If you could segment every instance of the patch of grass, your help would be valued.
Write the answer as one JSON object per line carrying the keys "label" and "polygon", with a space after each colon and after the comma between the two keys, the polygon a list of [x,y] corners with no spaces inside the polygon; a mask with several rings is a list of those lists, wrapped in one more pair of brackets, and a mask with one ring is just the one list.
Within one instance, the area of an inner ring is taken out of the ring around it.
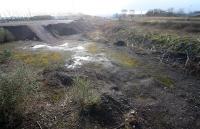
{"label": "patch of grass", "polygon": [[11,51],[7,49],[3,50],[3,52],[0,52],[0,63],[3,63],[9,60],[11,56]]}
{"label": "patch of grass", "polygon": [[29,64],[33,66],[40,67],[46,67],[51,65],[52,64],[56,64],[65,62],[63,60],[63,59],[62,55],[60,53],[56,52],[51,52],[45,53],[41,52],[37,53],[25,52],[15,52],[14,55],[14,59],[20,60],[21,61],[27,64]]}
{"label": "patch of grass", "polygon": [[185,55],[187,51],[189,55],[199,55],[200,53],[200,41],[191,37],[184,36],[180,36],[173,34],[174,35],[168,34],[151,33],[147,33],[145,37],[146,38],[151,41],[152,41],[152,45],[154,45],[158,50],[162,50],[162,49],[166,51],[166,50],[170,52],[179,53],[185,53]]}
{"label": "patch of grass", "polygon": [[129,44],[131,44],[137,47],[142,47],[146,49],[151,49],[153,48],[154,50],[165,51],[176,53],[181,53],[186,54],[186,52],[192,56],[199,56],[200,54],[200,40],[196,37],[198,36],[184,35],[182,34],[180,35],[176,33],[167,31],[160,30],[160,31],[152,29],[152,30],[148,28],[130,27],[131,26],[127,27],[122,27],[124,28],[114,33],[113,32],[111,36],[107,37],[112,40],[114,39],[118,40],[122,40],[122,39],[128,43]]}
{"label": "patch of grass", "polygon": [[110,56],[111,58],[120,63],[120,65],[124,66],[125,67],[134,67],[138,66],[138,64],[139,62],[135,59],[134,58],[129,56],[128,54],[121,52],[113,52],[115,53],[111,53]]}
{"label": "patch of grass", "polygon": [[89,105],[97,104],[99,102],[100,98],[100,97],[97,91],[93,89],[91,81],[87,80],[88,79],[83,79],[79,77],[78,77],[74,79],[74,84],[70,92],[71,93],[70,95],[72,99],[72,101],[76,102],[79,106],[80,104],[80,108],[83,109]]}
{"label": "patch of grass", "polygon": [[14,71],[7,73],[1,73],[0,76],[0,124],[2,126],[5,128],[14,128],[22,122],[22,118],[24,115],[26,108],[26,106],[30,98],[30,96],[34,94],[38,87],[38,84],[36,80],[37,76],[30,68],[24,65],[19,65]]}
{"label": "patch of grass", "polygon": [[161,76],[155,76],[154,78],[163,85],[168,88],[173,88],[175,85],[175,83],[173,79],[168,76],[163,76],[159,75]]}
{"label": "patch of grass", "polygon": [[142,22],[139,24],[153,26],[159,28],[167,29],[171,29],[175,30],[177,29],[181,30],[180,29],[187,32],[199,33],[200,31],[199,29],[200,25],[198,22],[192,21],[180,21],[185,19],[179,19],[178,21],[176,20],[164,20],[164,22],[162,21],[148,21]]}

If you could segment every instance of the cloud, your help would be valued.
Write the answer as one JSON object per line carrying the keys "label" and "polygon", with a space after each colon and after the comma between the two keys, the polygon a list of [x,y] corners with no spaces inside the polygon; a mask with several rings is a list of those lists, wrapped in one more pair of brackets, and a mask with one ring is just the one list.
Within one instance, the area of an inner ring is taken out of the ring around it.
{"label": "cloud", "polygon": [[199,8],[198,5],[200,5],[200,1],[198,0],[3,0],[5,1],[1,1],[0,14],[3,15],[25,15],[30,12],[31,12],[32,15],[45,14],[50,14],[54,15],[58,13],[72,12],[73,13],[82,13],[96,15],[101,15],[110,14],[118,12],[122,9],[125,8],[130,9],[134,9],[138,11],[142,10],[146,10],[154,8],[161,8],[166,9],[170,7],[181,8],[187,8],[195,9]]}

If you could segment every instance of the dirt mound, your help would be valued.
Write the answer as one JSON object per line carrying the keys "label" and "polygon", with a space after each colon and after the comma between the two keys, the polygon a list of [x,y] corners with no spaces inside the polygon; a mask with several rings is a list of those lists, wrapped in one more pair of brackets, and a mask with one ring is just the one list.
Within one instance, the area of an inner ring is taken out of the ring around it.
{"label": "dirt mound", "polygon": [[37,24],[35,23],[18,24],[16,23],[9,25],[1,25],[0,32],[0,42],[7,42],[14,41],[25,40],[42,41],[48,43],[55,43],[61,40],[62,38],[58,36],[68,36],[76,34],[79,34],[93,30],[95,25],[92,24],[91,21],[90,21],[83,19],[79,19],[81,20],[76,20],[72,22],[70,21],[71,22],[59,21],[61,22],[52,21],[47,23],[43,22]]}
{"label": "dirt mound", "polygon": [[23,25],[24,26],[9,26],[3,27],[10,32],[14,37],[14,38],[16,41],[21,40],[39,40],[39,39],[35,33],[27,26]]}
{"label": "dirt mound", "polygon": [[52,35],[56,37],[57,36],[65,36],[77,34],[85,32],[90,31],[93,29],[92,25],[88,23],[84,20],[79,20],[72,22],[68,24],[65,23],[51,24],[43,27],[48,31],[52,34]]}
{"label": "dirt mound", "polygon": [[44,80],[47,85],[57,87],[62,87],[71,86],[73,82],[73,81],[72,77],[63,72],[59,71],[49,70],[44,70],[43,73]]}
{"label": "dirt mound", "polygon": [[[91,123],[95,123],[98,124],[102,127],[111,128],[118,128],[122,126],[125,126],[125,119],[124,114],[130,110],[127,106],[123,101],[124,100],[119,101],[118,99],[113,97],[110,95],[106,94],[102,94],[101,97],[101,99],[98,104],[88,105],[84,111],[83,109],[82,115],[84,116],[84,120],[85,118],[89,119],[90,124]],[[137,121],[136,123],[138,124]]]}
{"label": "dirt mound", "polygon": [[59,35],[60,36],[64,36],[69,35],[78,34],[78,31],[73,28],[70,26],[64,23],[60,23],[56,24],[51,24],[45,27],[51,34],[55,36]]}
{"label": "dirt mound", "polygon": [[97,105],[90,105],[84,112],[84,114],[88,115],[91,121],[96,122],[97,122],[103,126],[108,125],[116,125],[120,120],[121,122],[122,116],[122,112],[120,108],[120,104],[114,99],[110,96],[106,95],[102,95],[101,98],[101,102]]}

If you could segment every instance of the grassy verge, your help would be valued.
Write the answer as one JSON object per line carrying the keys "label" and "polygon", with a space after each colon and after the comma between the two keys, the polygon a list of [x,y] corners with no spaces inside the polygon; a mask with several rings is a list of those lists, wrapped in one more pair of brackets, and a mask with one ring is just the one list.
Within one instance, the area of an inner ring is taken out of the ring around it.
{"label": "grassy verge", "polygon": [[37,76],[35,72],[28,67],[24,65],[20,65],[15,67],[17,68],[8,73],[3,73],[3,71],[0,75],[0,121],[0,125],[4,128],[16,128],[22,121],[26,108],[28,102],[31,96],[34,94],[38,87],[37,81],[36,80]]}
{"label": "grassy verge", "polygon": [[154,27],[165,29],[169,29],[176,30],[178,29],[186,32],[195,33],[199,33],[200,31],[199,26],[200,28],[200,24],[198,22],[194,21],[177,21],[171,20],[169,21],[162,21],[164,22],[156,21],[150,21],[140,22],[141,25],[153,26]]}
{"label": "grassy verge", "polygon": [[125,41],[127,45],[127,47],[133,48],[136,52],[144,54],[150,54],[156,52],[156,55],[160,53],[160,57],[163,62],[168,62],[166,63],[173,64],[177,63],[180,64],[175,66],[180,66],[180,67],[187,71],[187,73],[197,75],[200,71],[199,67],[200,47],[200,40],[199,35],[195,35],[191,33],[186,33],[178,31],[170,30],[157,29],[150,27],[138,25],[137,23],[128,21],[117,21],[119,22],[114,21],[112,25],[108,23],[107,28],[103,28],[103,31],[105,31],[105,35],[103,36],[107,37],[107,40],[113,43],[120,40]]}
{"label": "grassy verge", "polygon": [[130,46],[132,45],[137,47],[152,48],[156,49],[158,51],[167,51],[175,53],[184,53],[184,54],[188,53],[193,56],[199,56],[200,54],[200,39],[196,37],[193,37],[185,35],[179,35],[174,33],[170,33],[166,31],[156,31],[152,30],[151,32],[151,28],[147,28],[131,27],[131,24],[128,28],[123,22],[116,27],[112,28],[114,32],[115,33],[110,34],[108,38],[119,40],[125,40]]}

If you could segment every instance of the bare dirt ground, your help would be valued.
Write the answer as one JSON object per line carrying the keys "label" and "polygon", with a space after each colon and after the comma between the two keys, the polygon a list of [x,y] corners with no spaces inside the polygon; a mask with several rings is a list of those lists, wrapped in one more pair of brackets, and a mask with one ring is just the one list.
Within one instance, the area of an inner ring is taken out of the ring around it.
{"label": "bare dirt ground", "polygon": [[[147,54],[145,50],[137,49],[130,47],[113,45],[113,41],[104,36],[105,32],[97,27],[94,30],[87,33],[64,36],[62,42],[51,44],[43,42],[25,42],[9,43],[9,45],[4,45],[0,48],[9,48],[13,47],[15,51],[27,51],[32,53],[51,52],[61,53],[64,62],[60,67],[44,69],[39,68],[38,72],[40,82],[42,83],[38,92],[37,99],[32,101],[28,109],[20,128],[27,129],[81,129],[168,129],[196,129],[200,128],[200,79],[194,76],[187,75],[184,71],[161,62],[157,54]],[[86,78],[91,81],[92,87],[89,88],[98,92],[94,95],[100,97],[98,103],[89,104],[81,111],[79,103],[67,100],[71,97],[75,98],[77,96],[70,94],[71,83],[66,77],[75,78],[77,77]],[[25,57],[18,56],[23,62]],[[109,23],[104,22],[104,26]],[[5,68],[2,64],[0,68]],[[26,59],[25,63],[29,63]]]}

